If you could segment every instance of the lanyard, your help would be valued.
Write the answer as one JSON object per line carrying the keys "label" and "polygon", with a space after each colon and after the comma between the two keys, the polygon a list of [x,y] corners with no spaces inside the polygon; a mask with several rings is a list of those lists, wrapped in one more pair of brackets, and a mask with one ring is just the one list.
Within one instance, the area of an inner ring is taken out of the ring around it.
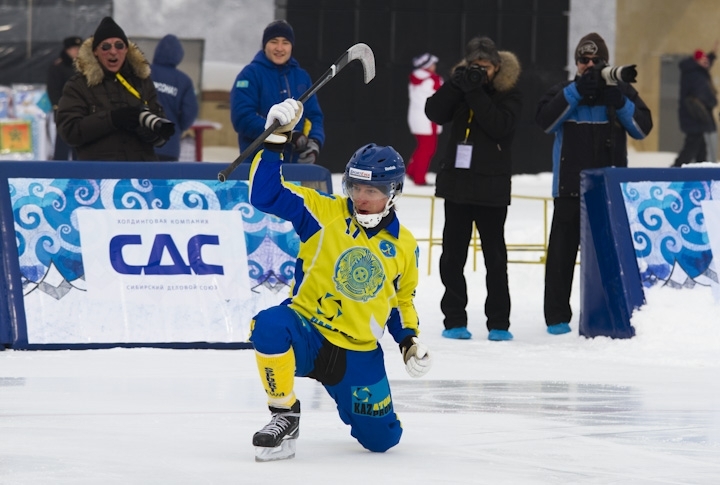
{"label": "lanyard", "polygon": [[465,143],[466,144],[468,140],[470,132],[470,127],[471,121],[473,117],[473,113],[472,109],[470,109],[468,121],[468,125],[466,129],[465,135],[465,139],[463,143]]}
{"label": "lanyard", "polygon": [[147,101],[142,100],[140,94],[122,75],[118,72],[117,74],[116,72],[116,77],[127,90],[137,98],[141,100],[144,104],[147,104]]}

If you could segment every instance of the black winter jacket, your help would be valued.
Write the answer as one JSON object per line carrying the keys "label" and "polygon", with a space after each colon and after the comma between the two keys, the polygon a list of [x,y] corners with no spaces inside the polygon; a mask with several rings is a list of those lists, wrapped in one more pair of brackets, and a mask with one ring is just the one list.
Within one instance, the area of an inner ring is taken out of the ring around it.
{"label": "black winter jacket", "polygon": [[541,98],[537,105],[536,121],[545,132],[555,134],[553,150],[553,180],[552,193],[553,197],[565,196],[580,197],[580,174],[581,170],[614,166],[627,167],[627,134],[636,139],[644,139],[650,132],[653,125],[650,111],[635,89],[629,84],[620,82],[617,86],[625,100],[623,107],[617,110],[608,108],[605,101],[605,91],[601,91],[596,99],[589,101],[581,96],[577,90],[575,81],[566,81],[550,88]]}
{"label": "black winter jacket", "polygon": [[95,57],[92,50],[92,36],[81,45],[75,64],[78,72],[65,84],[58,108],[56,120],[59,135],[71,146],[75,147],[78,160],[113,161],[157,161],[153,143],[158,143],[159,137],[147,128],[141,127],[131,132],[114,126],[110,114],[111,110],[128,106],[146,106],[153,114],[164,117],[164,112],[157,99],[157,94],[150,76],[149,64],[136,44],[130,43],[125,61],[119,73],[138,91],[142,100],[136,97],[117,80],[115,74],[106,71]]}
{"label": "black winter jacket", "polygon": [[75,71],[73,64],[73,59],[63,50],[58,57],[49,68],[47,74],[47,94],[54,109],[56,109],[62,94],[63,88],[66,82],[74,75]]}
{"label": "black winter jacket", "polygon": [[[515,87],[520,74],[520,65],[515,55],[506,51],[500,51],[501,65],[490,84],[465,94],[451,82],[444,83],[436,93],[426,101],[425,112],[429,119],[438,124],[452,123],[448,145],[443,156],[436,182],[436,196],[456,203],[489,206],[506,206],[510,204],[512,166],[511,146],[522,105],[521,92]],[[473,146],[470,169],[456,168],[455,164],[458,145],[464,142],[469,127],[467,142]],[[464,61],[455,68],[465,65]]]}
{"label": "black winter jacket", "polygon": [[[685,133],[695,134],[713,132],[717,130],[712,110],[717,104],[717,94],[712,82],[709,70],[699,64],[692,58],[687,58],[678,63],[681,73],[679,107],[679,121],[681,130]],[[708,56],[711,66],[715,59],[715,54],[711,52]]]}

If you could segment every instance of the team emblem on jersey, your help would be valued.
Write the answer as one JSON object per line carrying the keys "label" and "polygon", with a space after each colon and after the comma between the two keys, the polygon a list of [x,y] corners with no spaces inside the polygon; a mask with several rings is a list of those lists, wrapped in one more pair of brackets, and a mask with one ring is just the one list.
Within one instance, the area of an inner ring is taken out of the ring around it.
{"label": "team emblem on jersey", "polygon": [[354,300],[365,302],[376,295],[384,283],[385,277],[382,265],[377,257],[369,249],[359,247],[346,250],[339,258],[336,264],[333,279],[338,290],[344,295]]}
{"label": "team emblem on jersey", "polygon": [[382,240],[379,245],[379,248],[383,255],[387,257],[395,257],[397,252],[394,244],[386,240]]}

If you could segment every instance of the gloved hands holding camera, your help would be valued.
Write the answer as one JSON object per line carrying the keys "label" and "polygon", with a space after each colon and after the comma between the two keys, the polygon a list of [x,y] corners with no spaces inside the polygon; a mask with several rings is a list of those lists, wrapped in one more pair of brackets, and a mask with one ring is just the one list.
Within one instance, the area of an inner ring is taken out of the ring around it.
{"label": "gloved hands holding camera", "polygon": [[583,75],[575,79],[575,83],[578,93],[584,98],[591,99],[597,96],[600,86],[600,73],[592,70],[593,69],[587,69]]}
{"label": "gloved hands holding camera", "polygon": [[140,126],[140,116],[141,108],[138,106],[126,106],[126,107],[115,109],[110,112],[110,117],[113,124],[116,128],[129,131],[133,131]]}
{"label": "gloved hands holding camera", "polygon": [[481,87],[488,82],[487,72],[485,68],[477,65],[471,65],[467,67],[463,66],[456,67],[451,76],[451,83],[454,85],[464,93],[467,93],[475,90]]}
{"label": "gloved hands holding camera", "polygon": [[607,106],[611,106],[616,109],[620,109],[624,106],[625,102],[625,98],[620,90],[618,86],[612,86],[608,85],[603,90],[603,103]]}
{"label": "gloved hands holding camera", "polygon": [[175,133],[175,124],[169,120],[156,115],[152,113],[147,109],[141,109],[139,116],[139,121],[141,126],[148,129],[166,141]]}
{"label": "gloved hands holding camera", "polygon": [[429,371],[432,366],[432,359],[428,348],[424,344],[420,343],[417,336],[407,336],[400,344],[400,349],[404,360],[407,373],[414,378],[423,376]]}

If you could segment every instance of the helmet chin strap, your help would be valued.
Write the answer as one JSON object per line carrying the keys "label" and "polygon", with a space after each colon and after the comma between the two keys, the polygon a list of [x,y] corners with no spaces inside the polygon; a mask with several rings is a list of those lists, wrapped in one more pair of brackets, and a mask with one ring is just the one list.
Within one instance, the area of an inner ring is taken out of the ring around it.
{"label": "helmet chin strap", "polygon": [[359,214],[355,208],[354,214],[355,218],[360,225],[368,229],[371,229],[377,226],[382,220],[385,217],[389,214],[390,210],[395,204],[395,203],[399,197],[398,195],[393,195],[387,201],[384,209],[381,213],[375,214]]}

